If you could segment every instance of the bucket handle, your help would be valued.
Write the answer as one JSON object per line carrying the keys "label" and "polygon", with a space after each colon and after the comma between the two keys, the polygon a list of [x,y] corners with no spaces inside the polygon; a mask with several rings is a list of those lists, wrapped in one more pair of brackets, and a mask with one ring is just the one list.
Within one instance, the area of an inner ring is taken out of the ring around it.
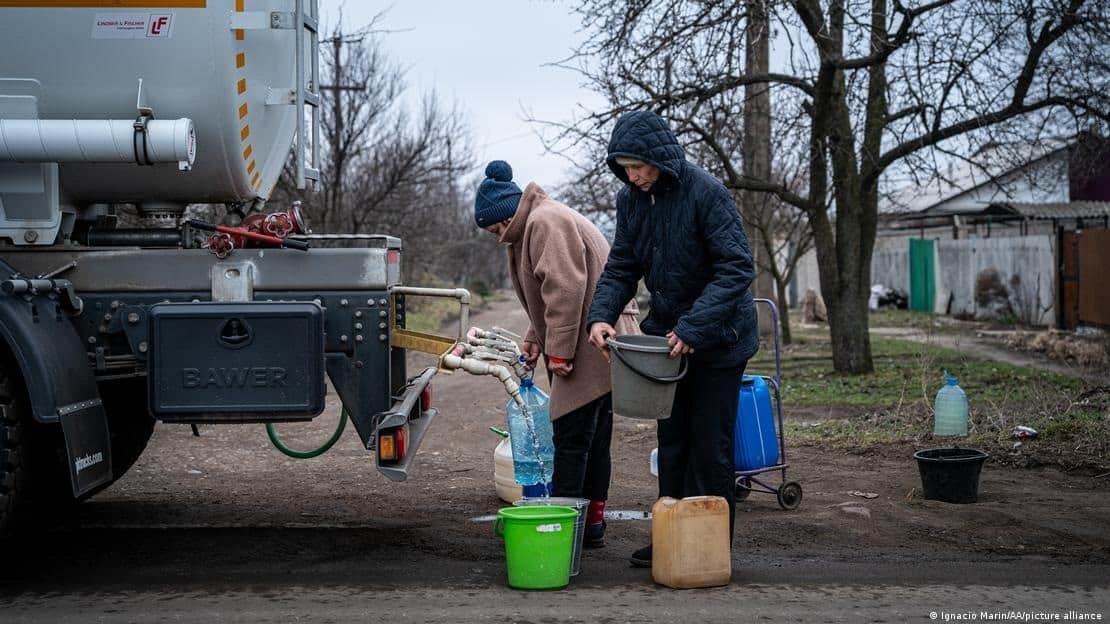
{"label": "bucket handle", "polygon": [[498,517],[494,524],[494,531],[497,536],[502,537],[504,536],[504,518]]}
{"label": "bucket handle", "polygon": [[619,347],[611,341],[609,341],[610,352],[625,366],[640,377],[657,384],[667,384],[679,381],[686,375],[688,368],[688,361],[684,355],[681,359],[680,370],[676,375],[672,376],[658,377],[645,372],[637,368],[621,354]]}

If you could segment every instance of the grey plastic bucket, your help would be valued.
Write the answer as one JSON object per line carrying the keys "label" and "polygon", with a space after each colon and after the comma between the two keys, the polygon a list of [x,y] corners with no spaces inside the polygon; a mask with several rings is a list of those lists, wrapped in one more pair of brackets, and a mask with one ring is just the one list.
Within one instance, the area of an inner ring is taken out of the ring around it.
{"label": "grey plastic bucket", "polygon": [[574,508],[578,514],[575,523],[575,534],[573,543],[570,576],[577,576],[580,572],[581,555],[583,544],[587,509],[590,501],[584,498],[562,497],[536,497],[534,498],[524,498],[514,502],[513,506],[562,506]]}
{"label": "grey plastic bucket", "polygon": [[613,336],[607,340],[610,349],[613,413],[632,418],[658,420],[670,418],[677,382],[685,376],[687,363],[685,357],[669,358],[670,348],[666,337],[643,335]]}

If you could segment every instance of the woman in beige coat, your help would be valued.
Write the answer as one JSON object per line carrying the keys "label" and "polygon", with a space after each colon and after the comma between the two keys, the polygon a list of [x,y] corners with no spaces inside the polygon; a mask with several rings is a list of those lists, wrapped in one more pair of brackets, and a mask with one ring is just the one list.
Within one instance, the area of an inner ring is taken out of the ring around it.
{"label": "woman in beige coat", "polygon": [[[603,517],[611,471],[610,448],[612,429],[612,411],[609,363],[602,353],[589,346],[586,319],[597,282],[609,253],[609,244],[595,225],[567,206],[549,198],[539,186],[531,182],[523,192],[512,180],[512,168],[503,161],[493,161],[486,168],[486,179],[480,184],[475,203],[475,221],[508,246],[509,273],[519,300],[526,310],[531,322],[522,348],[532,367],[543,354],[551,382],[550,414],[553,422],[555,453],[552,495],[590,499],[584,544],[593,547],[603,546],[604,525]],[[615,331],[623,334],[638,333],[636,307],[633,301],[621,316]]]}

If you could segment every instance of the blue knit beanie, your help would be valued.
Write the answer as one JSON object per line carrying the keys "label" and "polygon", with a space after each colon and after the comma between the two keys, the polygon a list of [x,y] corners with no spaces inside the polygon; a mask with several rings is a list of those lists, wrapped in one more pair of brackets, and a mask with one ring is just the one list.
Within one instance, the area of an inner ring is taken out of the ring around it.
{"label": "blue knit beanie", "polygon": [[485,170],[486,177],[479,186],[475,200],[475,220],[478,226],[484,228],[513,217],[517,209],[522,191],[512,180],[513,174],[511,166],[507,162],[500,160],[490,161]]}

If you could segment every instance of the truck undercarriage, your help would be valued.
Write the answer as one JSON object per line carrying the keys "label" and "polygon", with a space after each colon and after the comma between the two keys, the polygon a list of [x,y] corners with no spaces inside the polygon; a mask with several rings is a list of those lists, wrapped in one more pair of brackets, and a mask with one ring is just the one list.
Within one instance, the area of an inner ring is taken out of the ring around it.
{"label": "truck undercarriage", "polygon": [[[379,471],[393,481],[407,478],[410,463],[436,414],[426,390],[437,369],[433,367],[409,376],[405,363],[406,347],[443,354],[458,340],[404,330],[405,294],[453,297],[465,309],[469,299],[467,291],[400,287],[400,240],[383,236],[370,239],[368,248],[314,249],[308,253],[282,249],[244,249],[222,259],[202,249],[97,248],[1,249],[3,336],[11,349],[0,376],[0,407],[6,434],[0,437],[0,496],[15,500],[19,487],[35,490],[34,499],[85,498],[120,477],[141,453],[157,420],[175,423],[270,423],[312,419],[323,410],[327,374],[365,448],[376,451],[379,439],[388,438],[387,453],[374,453]],[[16,510],[5,502],[0,511],[8,516]]]}

